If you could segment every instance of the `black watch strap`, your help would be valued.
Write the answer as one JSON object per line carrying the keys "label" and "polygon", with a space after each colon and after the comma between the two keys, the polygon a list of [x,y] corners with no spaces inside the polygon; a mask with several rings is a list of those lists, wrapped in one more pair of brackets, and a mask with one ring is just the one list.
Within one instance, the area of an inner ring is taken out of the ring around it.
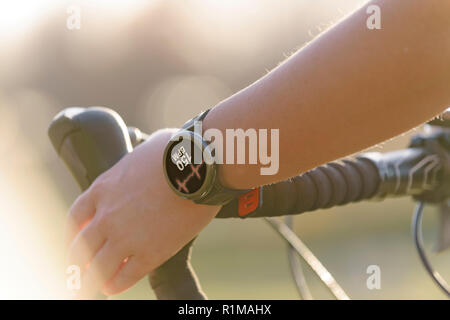
{"label": "black watch strap", "polygon": [[198,115],[185,123],[182,127],[181,129],[188,130],[193,132],[194,130],[194,128],[195,122],[199,122],[203,121],[211,109],[208,109],[202,112]]}
{"label": "black watch strap", "polygon": [[200,200],[194,202],[201,204],[214,205],[224,205],[228,203],[238,197],[238,196],[249,192],[251,190],[239,190],[229,189],[222,186],[216,176],[213,187],[209,193],[205,197]]}

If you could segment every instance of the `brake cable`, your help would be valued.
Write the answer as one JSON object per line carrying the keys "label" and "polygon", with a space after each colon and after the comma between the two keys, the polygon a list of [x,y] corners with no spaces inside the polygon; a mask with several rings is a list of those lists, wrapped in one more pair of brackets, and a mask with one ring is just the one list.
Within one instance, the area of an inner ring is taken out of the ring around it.
{"label": "brake cable", "polygon": [[429,274],[433,280],[446,295],[450,298],[450,287],[438,272],[433,269],[429,260],[426,255],[423,242],[422,222],[424,207],[424,202],[420,201],[417,206],[414,212],[412,220],[412,232],[414,240],[415,245],[417,249],[420,259],[424,266],[426,270]]}
{"label": "brake cable", "polygon": [[[349,298],[330,273],[320,262],[311,251],[293,231],[293,216],[287,216],[284,223],[275,218],[264,218],[268,223],[288,244],[288,257],[293,277],[296,283],[297,289],[301,298],[307,300],[313,299],[308,286],[300,262],[295,258],[299,255],[318,276],[334,296],[339,300],[348,300]],[[423,241],[422,223],[423,213],[425,205],[423,201],[419,201],[412,218],[412,233],[415,245],[422,263],[432,279],[445,294],[450,297],[450,287],[440,274],[433,268],[425,252]]]}
{"label": "brake cable", "polygon": [[[277,218],[265,218],[265,219],[273,229],[279,233],[281,237],[285,239],[289,244],[318,276],[334,296],[339,300],[348,300],[350,299],[331,274],[322,264],[316,256],[312,252],[294,232],[291,228]],[[299,289],[300,292],[305,288]]]}
{"label": "brake cable", "polygon": [[[306,277],[305,277],[300,259],[297,253],[293,247],[288,243],[288,260],[290,265],[291,273],[296,285],[300,298],[304,300],[313,300],[313,298],[306,281]],[[293,216],[286,216],[284,221],[287,226],[292,230],[294,230],[293,223]]]}

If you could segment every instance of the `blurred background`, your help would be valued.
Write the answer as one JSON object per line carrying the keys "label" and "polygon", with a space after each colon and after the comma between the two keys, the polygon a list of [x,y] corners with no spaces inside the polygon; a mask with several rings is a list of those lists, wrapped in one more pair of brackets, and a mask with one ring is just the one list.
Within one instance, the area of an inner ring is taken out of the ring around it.
{"label": "blurred background", "polygon": [[[211,106],[255,81],[325,29],[361,5],[358,0],[185,0],[140,0],[41,1],[5,0],[0,3],[0,250],[0,298],[66,298],[63,232],[65,213],[79,192],[78,187],[50,145],[46,131],[51,120],[58,111],[69,106],[107,106],[119,112],[127,123],[148,132],[167,126],[178,126],[207,106]],[[419,299],[444,298],[422,268],[410,237],[410,218],[414,203],[408,199],[395,199],[380,203],[372,202],[301,215],[295,219],[296,231],[329,269],[351,297],[359,299]],[[296,299],[297,295],[288,267],[285,245],[263,221],[214,221],[200,236],[195,247],[193,262],[207,294],[214,299]],[[146,279],[114,299],[154,299]],[[429,250],[437,231],[436,209],[428,208],[424,222],[425,239]],[[366,287],[367,267],[374,264],[381,267],[381,290],[371,290]],[[449,278],[450,256],[448,252],[437,256],[431,253],[431,260],[444,277]],[[316,298],[327,299],[332,298],[308,269],[307,280]],[[375,148],[379,152],[405,147],[409,141],[410,133]],[[74,27],[72,17],[80,10],[80,28]]]}

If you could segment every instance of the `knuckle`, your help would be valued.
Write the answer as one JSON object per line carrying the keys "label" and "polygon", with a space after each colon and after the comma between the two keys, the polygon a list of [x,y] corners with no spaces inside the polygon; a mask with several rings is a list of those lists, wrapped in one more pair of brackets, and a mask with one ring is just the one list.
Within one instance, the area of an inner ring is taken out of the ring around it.
{"label": "knuckle", "polygon": [[91,194],[93,196],[97,198],[105,188],[105,184],[101,178],[97,178],[91,185],[87,192]]}
{"label": "knuckle", "polygon": [[67,214],[67,219],[68,217],[69,221],[73,221],[72,220],[76,213],[76,209],[74,205],[72,205],[69,210]]}
{"label": "knuckle", "polygon": [[80,209],[81,204],[86,201],[87,201],[88,194],[84,193],[80,195],[79,195],[74,202],[70,208],[68,212],[68,217],[75,217]]}
{"label": "knuckle", "polygon": [[108,170],[99,175],[92,183],[88,190],[88,192],[89,192],[95,196],[98,196],[107,192],[108,188],[111,184],[111,178],[113,178],[109,172],[111,172]]}
{"label": "knuckle", "polygon": [[102,212],[99,216],[96,222],[97,228],[101,234],[106,235],[112,234],[115,229],[115,226],[112,220],[112,214],[108,212]]}

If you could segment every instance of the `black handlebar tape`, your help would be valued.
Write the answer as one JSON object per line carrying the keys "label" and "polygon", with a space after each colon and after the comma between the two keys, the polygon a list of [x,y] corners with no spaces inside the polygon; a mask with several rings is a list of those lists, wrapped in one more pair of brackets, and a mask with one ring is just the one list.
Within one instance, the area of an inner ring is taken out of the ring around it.
{"label": "black handlebar tape", "polygon": [[48,133],[50,139],[55,149],[67,166],[82,190],[86,190],[97,177],[110,168],[124,156],[133,150],[127,129],[121,117],[115,112],[109,109],[100,107],[83,108],[79,107],[71,107],[64,110],[57,114],[49,126]]}
{"label": "black handlebar tape", "polygon": [[[355,159],[344,160],[327,164],[290,179],[262,187],[262,203],[256,210],[242,218],[267,217],[296,214],[342,205],[363,200],[390,196],[419,195],[425,192],[436,190],[448,174],[443,163],[448,160],[429,148],[408,148],[403,150],[395,151],[383,154],[379,153],[370,153],[362,154]],[[216,218],[223,218],[238,217],[238,200],[234,200],[222,208]],[[443,197],[450,197],[450,188],[446,188]]]}
{"label": "black handlebar tape", "polygon": [[[80,186],[82,190],[86,190],[99,175],[110,168],[133,149],[128,130],[120,116],[111,109],[96,107],[87,108],[73,107],[64,110],[55,116],[48,130],[48,134],[54,147]],[[151,276],[155,279],[155,283],[158,287],[154,290],[158,299],[205,299],[189,260],[189,248],[185,248],[153,272]],[[106,298],[103,294],[100,298]],[[176,278],[177,282],[172,281]]]}
{"label": "black handlebar tape", "polygon": [[[302,175],[296,177],[292,179],[295,187],[291,190],[298,196],[295,202],[295,207],[289,209],[287,214],[301,213],[314,210],[330,208],[336,206],[371,198],[375,195],[380,181],[376,167],[371,162],[364,159],[353,159],[340,162],[336,162],[316,168]],[[310,188],[309,192],[305,188]],[[306,199],[307,194],[310,198]]]}
{"label": "black handlebar tape", "polygon": [[190,263],[186,263],[186,261],[190,261],[193,239],[174,256],[164,264],[149,274],[149,281],[156,295],[159,300],[182,300],[186,299],[191,300],[205,300],[206,296],[202,291],[199,283],[192,268]]}
{"label": "black handlebar tape", "polygon": [[[341,162],[336,162],[318,167],[301,175],[294,177],[284,181],[262,187],[262,206],[248,216],[252,218],[257,217],[269,217],[296,214],[319,209],[323,209],[371,198],[376,194],[380,181],[380,179],[377,168],[371,161],[363,158],[359,158],[351,160],[345,160]],[[236,217],[237,205],[238,200],[234,200],[233,202],[223,207],[216,218],[223,218]]]}

